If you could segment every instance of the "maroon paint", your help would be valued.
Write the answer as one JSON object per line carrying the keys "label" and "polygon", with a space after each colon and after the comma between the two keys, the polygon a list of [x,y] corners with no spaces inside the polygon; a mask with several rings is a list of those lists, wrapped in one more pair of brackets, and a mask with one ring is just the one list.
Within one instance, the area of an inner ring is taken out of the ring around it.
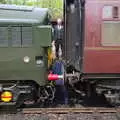
{"label": "maroon paint", "polygon": [[[113,46],[106,47],[101,45],[101,26],[103,21],[102,18],[102,8],[106,5],[119,6],[119,11],[120,9],[120,1],[118,0],[87,0],[86,3],[85,10],[86,8],[85,19],[85,42],[84,53],[83,70],[84,73],[120,73],[120,46],[115,47]],[[90,50],[86,48],[95,48],[94,50]],[[106,50],[102,50],[100,49],[98,50],[97,48],[103,48]],[[109,48],[109,50],[107,50],[105,49]],[[114,49],[118,48],[117,49],[117,50]],[[111,20],[113,19],[108,19]]]}

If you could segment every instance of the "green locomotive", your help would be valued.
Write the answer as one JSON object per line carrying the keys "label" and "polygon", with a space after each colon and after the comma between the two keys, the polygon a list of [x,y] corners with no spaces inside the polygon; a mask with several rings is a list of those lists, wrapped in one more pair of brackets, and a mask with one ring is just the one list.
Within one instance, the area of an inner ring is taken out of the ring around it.
{"label": "green locomotive", "polygon": [[50,16],[47,8],[39,8],[10,5],[0,5],[0,96],[1,94],[0,101],[0,105],[6,105],[10,104],[19,105],[27,102],[28,103],[27,101],[31,101],[36,100],[39,98],[46,98],[45,94],[44,96],[45,91],[45,87],[47,80],[48,58],[47,53],[48,49],[51,44],[52,34],[52,29],[49,23]]}

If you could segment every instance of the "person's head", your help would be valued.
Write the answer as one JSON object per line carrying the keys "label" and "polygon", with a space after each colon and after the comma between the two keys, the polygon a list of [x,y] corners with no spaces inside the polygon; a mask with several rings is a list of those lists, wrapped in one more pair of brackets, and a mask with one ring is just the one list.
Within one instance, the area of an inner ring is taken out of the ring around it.
{"label": "person's head", "polygon": [[60,25],[62,24],[62,21],[59,17],[57,20],[57,24]]}

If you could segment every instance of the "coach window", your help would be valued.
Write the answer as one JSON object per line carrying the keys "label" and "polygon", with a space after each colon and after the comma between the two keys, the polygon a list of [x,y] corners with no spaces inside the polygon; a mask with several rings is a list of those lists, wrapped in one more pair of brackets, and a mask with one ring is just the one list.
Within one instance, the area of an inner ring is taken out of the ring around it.
{"label": "coach window", "polygon": [[102,35],[102,39],[101,42],[103,46],[120,46],[120,31],[119,33],[120,29],[120,25],[119,12],[119,7],[117,6],[104,6],[103,10],[102,14],[103,12],[102,19],[102,30],[101,28],[102,32],[101,31]]}
{"label": "coach window", "polygon": [[118,7],[114,6],[112,10],[113,14],[113,18],[118,18],[119,16],[119,11]]}
{"label": "coach window", "polygon": [[108,19],[112,18],[112,6],[104,6],[103,8],[102,15],[102,19]]}

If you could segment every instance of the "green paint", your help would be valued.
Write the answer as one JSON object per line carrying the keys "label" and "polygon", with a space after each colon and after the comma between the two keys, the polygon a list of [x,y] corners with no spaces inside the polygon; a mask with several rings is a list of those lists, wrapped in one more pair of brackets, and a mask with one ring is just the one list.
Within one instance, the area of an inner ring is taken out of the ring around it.
{"label": "green paint", "polygon": [[[9,44],[8,47],[0,47],[0,80],[33,80],[37,82],[40,86],[45,84],[47,79],[47,56],[45,52],[45,49],[47,49],[47,47],[51,45],[51,26],[48,26],[47,23],[46,18],[48,17],[48,13],[47,9],[42,9],[42,13],[41,11],[40,13],[41,9],[37,9],[39,10],[37,12],[33,11],[28,14],[27,12],[27,14],[22,11],[16,12],[16,10],[14,15],[11,15],[13,10],[0,10],[0,14],[1,12],[2,14],[0,17],[0,26],[5,26],[9,28],[10,27],[15,26],[32,26],[32,45],[28,47],[22,47],[24,46],[18,47],[13,47],[11,46],[13,45]],[[43,56],[44,66],[37,66],[35,58],[37,56]],[[29,63],[25,63],[23,59],[24,59],[25,56],[27,56],[30,58],[30,62]],[[11,33],[9,32],[8,36],[8,40],[10,44],[11,42]],[[7,22],[1,20],[6,19]],[[24,20],[29,22],[24,22]],[[19,20],[19,21],[16,20],[20,19]],[[36,20],[37,22],[34,21]],[[7,30],[10,31],[9,29]],[[32,20],[32,24],[31,22]]]}

